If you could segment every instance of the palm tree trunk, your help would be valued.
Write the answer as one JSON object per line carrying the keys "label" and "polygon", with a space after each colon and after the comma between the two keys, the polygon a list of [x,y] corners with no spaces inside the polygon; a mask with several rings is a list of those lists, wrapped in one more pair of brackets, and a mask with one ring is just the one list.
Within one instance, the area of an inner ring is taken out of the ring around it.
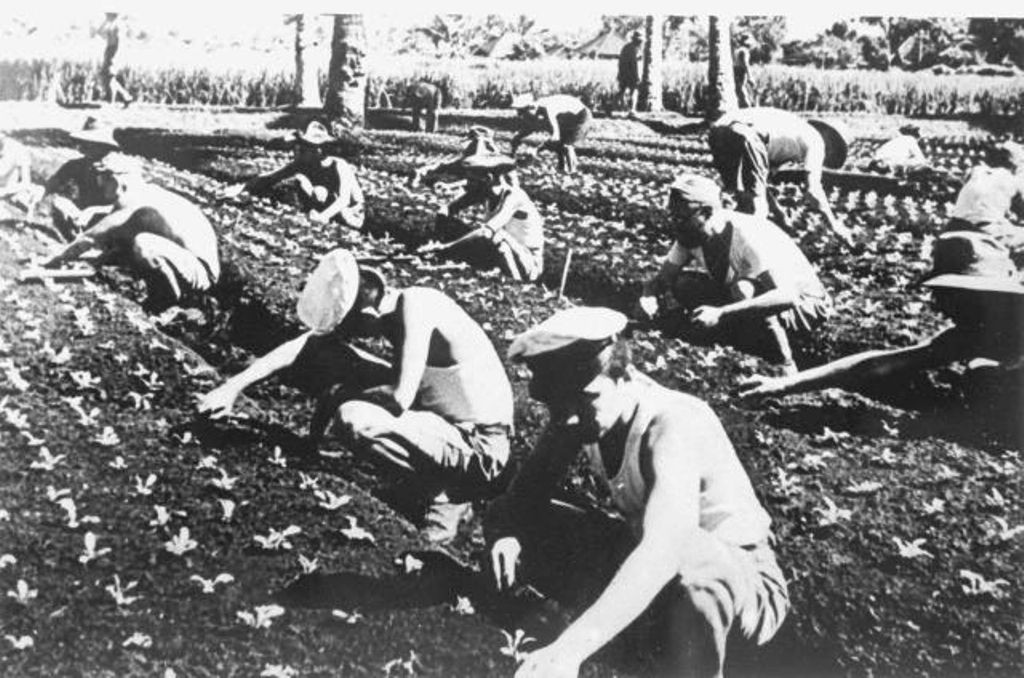
{"label": "palm tree trunk", "polygon": [[645,23],[645,40],[643,60],[643,69],[640,87],[640,108],[644,111],[663,111],[662,91],[663,35],[664,16],[660,15],[647,15]]}
{"label": "palm tree trunk", "polygon": [[311,17],[302,13],[294,16],[295,30],[295,61],[296,69],[295,92],[298,105],[302,107],[318,108],[322,106],[319,88],[319,69],[309,63],[307,56],[307,49],[312,42]]}
{"label": "palm tree trunk", "polygon": [[329,118],[333,120],[342,119],[354,126],[362,127],[365,121],[365,111],[367,76],[364,65],[364,60],[366,53],[366,35],[362,14],[339,14],[334,16],[327,94],[324,109]]}
{"label": "palm tree trunk", "polygon": [[735,88],[731,43],[731,19],[709,16],[709,76],[710,98],[706,114],[708,119],[713,121],[726,112],[736,110],[738,106]]}

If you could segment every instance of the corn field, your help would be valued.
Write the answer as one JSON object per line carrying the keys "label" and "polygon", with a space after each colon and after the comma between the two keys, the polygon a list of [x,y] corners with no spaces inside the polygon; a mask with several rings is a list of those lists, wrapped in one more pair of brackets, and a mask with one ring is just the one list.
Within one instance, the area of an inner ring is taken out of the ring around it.
{"label": "corn field", "polygon": [[[925,117],[988,116],[1013,116],[1024,110],[1024,79],[965,75],[936,75],[924,73],[822,70],[772,65],[753,69],[752,75],[758,104],[793,110],[878,113]],[[515,62],[478,60],[449,61],[395,58],[371,64],[370,101],[405,107],[412,84],[423,78],[440,84],[446,92],[446,106],[491,109],[507,106],[513,93],[530,91],[539,94],[561,92],[576,95],[597,111],[613,109],[617,93],[614,61],[556,60]],[[295,102],[292,73],[286,66],[278,70],[265,68],[239,69],[149,67],[125,70],[121,76],[129,91],[141,100],[153,103],[263,107],[286,106]],[[78,102],[99,99],[102,91],[96,62],[36,59],[0,61],[0,99]],[[707,95],[706,63],[670,63],[665,66],[663,95],[666,108],[689,115],[701,115]]]}

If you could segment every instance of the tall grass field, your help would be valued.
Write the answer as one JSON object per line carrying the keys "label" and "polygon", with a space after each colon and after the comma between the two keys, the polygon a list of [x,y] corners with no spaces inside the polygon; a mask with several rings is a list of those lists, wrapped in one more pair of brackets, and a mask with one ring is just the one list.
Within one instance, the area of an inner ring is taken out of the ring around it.
{"label": "tall grass field", "polygon": [[[753,68],[752,76],[758,104],[794,110],[879,113],[923,117],[1012,116],[1024,111],[1024,77],[1008,77],[844,70],[819,70],[811,68],[771,65]],[[493,108],[507,106],[513,93],[530,91],[539,94],[558,92],[577,95],[598,111],[614,108],[617,92],[614,61],[555,59],[517,62],[490,60],[434,60],[400,57],[371,59],[371,101],[404,107],[411,84],[423,78],[443,85],[450,107]],[[120,74],[125,85],[139,100],[152,103],[271,107],[295,103],[291,58],[283,54],[278,68],[264,60],[245,66],[220,62],[207,67],[176,67],[159,64],[131,65]],[[44,100],[77,103],[101,98],[97,61],[40,58],[0,60],[0,100]],[[667,109],[690,115],[700,115],[707,96],[706,63],[667,62],[664,74],[664,102]]]}

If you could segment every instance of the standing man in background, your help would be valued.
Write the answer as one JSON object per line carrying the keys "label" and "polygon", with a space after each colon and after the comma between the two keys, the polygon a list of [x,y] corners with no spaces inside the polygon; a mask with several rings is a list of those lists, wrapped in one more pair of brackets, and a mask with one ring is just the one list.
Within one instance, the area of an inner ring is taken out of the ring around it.
{"label": "standing man in background", "polygon": [[438,112],[443,103],[443,94],[439,86],[429,82],[419,81],[414,87],[411,93],[412,115],[412,123],[415,131],[420,131],[421,116],[425,118],[426,127],[424,131],[432,133],[437,131],[438,117]]}
{"label": "standing man in background", "polygon": [[639,65],[641,58],[641,51],[643,44],[643,39],[638,31],[634,31],[629,42],[624,45],[619,55],[617,76],[620,102],[627,109],[630,116],[634,115],[636,110],[640,77]]}
{"label": "standing man in background", "polygon": [[133,102],[134,98],[121,83],[118,79],[117,74],[120,69],[117,60],[121,32],[124,27],[123,17],[119,13],[107,12],[103,23],[96,29],[95,34],[105,39],[105,46],[101,66],[100,75],[104,90],[104,95],[110,103],[115,103],[118,97],[122,98],[126,107]]}

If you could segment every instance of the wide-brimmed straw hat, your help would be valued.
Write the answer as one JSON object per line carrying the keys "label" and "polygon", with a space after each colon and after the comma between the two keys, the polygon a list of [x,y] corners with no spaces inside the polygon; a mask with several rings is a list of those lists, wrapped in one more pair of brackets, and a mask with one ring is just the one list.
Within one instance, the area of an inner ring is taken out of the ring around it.
{"label": "wide-brimmed straw hat", "polygon": [[71,138],[76,140],[115,148],[119,148],[120,144],[116,140],[113,135],[113,128],[102,124],[95,118],[90,116],[86,120],[81,130],[74,131],[69,134]]}
{"label": "wide-brimmed straw hat", "polygon": [[328,334],[339,326],[351,312],[358,298],[360,286],[360,274],[365,273],[375,278],[383,288],[385,282],[383,276],[374,269],[360,266],[352,253],[339,247],[323,257],[309,277],[297,303],[297,314],[301,322],[315,334]]}
{"label": "wide-brimmed straw hat", "polygon": [[847,126],[836,120],[809,119],[808,122],[817,130],[824,140],[825,144],[825,155],[824,166],[831,169],[839,169],[844,165],[848,157],[849,149],[849,143],[852,138],[852,134]]}
{"label": "wide-brimmed straw hat", "polygon": [[493,140],[494,136],[494,131],[490,128],[480,125],[472,125],[465,134],[466,138],[471,139],[484,138]]}
{"label": "wide-brimmed straw hat", "polygon": [[932,251],[933,267],[923,283],[926,287],[1024,295],[1024,285],[1007,249],[993,237],[987,234],[973,231],[955,231],[941,235],[935,240]]}
{"label": "wide-brimmed straw hat", "polygon": [[294,142],[315,146],[320,146],[338,141],[338,139],[330,133],[324,125],[318,121],[312,121],[308,125],[304,132],[294,131],[293,138]]}
{"label": "wide-brimmed straw hat", "polygon": [[468,174],[478,174],[497,175],[509,172],[516,169],[516,161],[511,157],[503,154],[485,153],[477,153],[466,157],[459,161],[459,167]]}
{"label": "wide-brimmed straw hat", "polygon": [[575,307],[557,312],[542,322],[517,336],[512,342],[508,351],[508,358],[515,362],[528,360],[562,351],[568,347],[581,342],[597,345],[605,345],[616,337],[626,327],[627,319],[622,313],[603,307]]}

